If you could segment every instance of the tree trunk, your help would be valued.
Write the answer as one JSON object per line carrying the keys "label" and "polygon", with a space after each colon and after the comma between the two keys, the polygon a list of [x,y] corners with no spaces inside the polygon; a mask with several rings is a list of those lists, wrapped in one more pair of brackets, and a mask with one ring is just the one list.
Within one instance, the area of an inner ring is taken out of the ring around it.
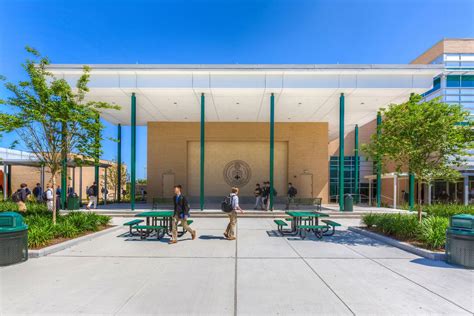
{"label": "tree trunk", "polygon": [[57,218],[56,209],[56,194],[55,190],[56,186],[55,175],[57,174],[53,173],[50,175],[52,176],[51,181],[52,185],[53,201],[53,208],[52,212],[53,216],[53,225],[57,224],[56,223],[56,216]]}

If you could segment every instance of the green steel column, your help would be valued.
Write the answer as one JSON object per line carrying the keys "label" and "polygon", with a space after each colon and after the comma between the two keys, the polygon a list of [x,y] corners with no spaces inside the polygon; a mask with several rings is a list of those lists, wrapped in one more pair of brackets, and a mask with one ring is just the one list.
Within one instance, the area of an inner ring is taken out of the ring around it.
{"label": "green steel column", "polygon": [[[100,193],[99,186],[100,188],[99,181],[99,169],[100,155],[99,151],[100,145],[100,131],[98,130],[95,136],[95,147],[94,168],[94,181],[96,184],[98,189],[99,195],[100,197]],[[96,122],[98,124],[100,120],[100,115],[98,114],[97,113]],[[98,196],[98,200],[99,202],[99,198]]]}
{"label": "green steel column", "polygon": [[[377,166],[376,164],[377,171],[377,175],[376,182],[377,180],[376,197],[376,203],[377,207],[381,207],[381,199],[382,179],[382,166],[381,157],[377,157]],[[380,112],[377,112],[377,138],[379,139],[381,136],[381,129],[382,117]]]}
{"label": "green steel column", "polygon": [[122,161],[121,154],[121,124],[118,124],[117,137],[118,141],[117,142],[117,189],[116,187],[117,193],[117,202],[121,202],[121,192],[122,188],[121,186],[122,172],[121,167],[122,169],[121,159]]}
{"label": "green steel column", "polygon": [[409,209],[413,211],[415,208],[415,177],[414,173],[410,172],[409,173]]}
{"label": "green steel column", "polygon": [[355,137],[354,141],[355,169],[355,180],[354,178],[355,186],[355,193],[354,191],[355,197],[355,203],[359,203],[360,198],[359,193],[360,195],[359,186],[359,158],[359,128],[357,124],[356,123],[354,137]]}
{"label": "green steel column", "polygon": [[269,209],[273,211],[274,195],[273,197],[274,189],[274,93],[271,93],[270,102],[270,168],[269,172],[270,192],[269,199],[270,197]]}
{"label": "green steel column", "polygon": [[205,174],[205,170],[204,166],[205,162],[205,97],[203,92],[201,95],[201,111],[200,134],[200,206],[201,212],[204,208],[204,193],[205,185],[204,187]]}
{"label": "green steel column", "polygon": [[67,150],[66,146],[67,146],[66,140],[67,134],[67,127],[65,122],[63,122],[62,125],[62,133],[61,137],[62,137],[61,143],[62,141],[61,162],[61,184],[60,205],[60,209],[64,209],[66,208],[67,180]]}
{"label": "green steel column", "polygon": [[340,98],[340,104],[339,111],[340,109],[339,126],[339,201],[340,211],[344,211],[344,124],[345,100],[344,93],[341,93]]}
{"label": "green steel column", "polygon": [[131,168],[130,189],[130,193],[131,211],[135,210],[135,195],[136,173],[136,98],[135,93],[132,93],[131,100]]}

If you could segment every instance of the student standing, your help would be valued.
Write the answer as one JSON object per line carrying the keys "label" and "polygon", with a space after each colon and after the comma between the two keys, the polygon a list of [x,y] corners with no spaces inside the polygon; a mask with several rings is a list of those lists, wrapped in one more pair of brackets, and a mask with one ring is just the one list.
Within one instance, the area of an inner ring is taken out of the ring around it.
{"label": "student standing", "polygon": [[88,188],[87,193],[87,194],[89,198],[89,202],[87,206],[86,207],[87,210],[91,210],[90,209],[93,204],[93,208],[96,209],[97,209],[97,205],[98,189],[96,182],[93,182],[93,185]]}
{"label": "student standing", "polygon": [[268,211],[269,193],[269,184],[268,182],[264,182],[263,185],[262,194],[262,198],[265,210]]}
{"label": "student standing", "polygon": [[37,202],[42,202],[42,199],[43,191],[41,186],[40,183],[37,183],[35,188],[33,190],[33,194]]}
{"label": "student standing", "polygon": [[287,199],[286,210],[289,210],[290,204],[293,203],[294,205],[294,200],[297,194],[297,189],[293,186],[291,182],[288,184]]}
{"label": "student standing", "polygon": [[263,211],[262,195],[263,191],[259,183],[257,183],[255,188],[254,193],[256,200],[255,206],[254,209],[262,209]]}
{"label": "student standing", "polygon": [[169,242],[169,244],[173,244],[177,243],[177,230],[178,222],[180,222],[184,229],[191,234],[193,241],[196,236],[196,231],[192,230],[187,223],[187,219],[189,216],[189,212],[190,208],[188,202],[186,198],[182,193],[182,186],[177,184],[174,188],[174,195],[173,199],[174,203],[174,214],[172,220],[172,238]]}
{"label": "student standing", "polygon": [[45,192],[45,197],[48,211],[53,211],[53,203],[54,195],[52,187],[48,184],[47,189]]}
{"label": "student standing", "polygon": [[229,219],[229,223],[224,233],[224,236],[229,240],[235,240],[236,238],[236,231],[237,215],[236,211],[239,210],[242,214],[243,212],[239,205],[239,196],[238,198],[239,189],[235,187],[233,187],[230,194],[232,206],[232,210],[229,214],[228,212]]}

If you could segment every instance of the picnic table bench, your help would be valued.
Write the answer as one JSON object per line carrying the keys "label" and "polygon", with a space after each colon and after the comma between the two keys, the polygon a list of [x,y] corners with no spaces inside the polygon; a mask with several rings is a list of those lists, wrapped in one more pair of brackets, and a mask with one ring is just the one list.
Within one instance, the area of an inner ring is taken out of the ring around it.
{"label": "picnic table bench", "polygon": [[[323,224],[319,224],[319,218],[328,217],[330,216],[323,213],[311,211],[288,211],[286,212],[290,217],[284,220],[280,219],[275,219],[274,221],[277,226],[278,231],[283,235],[290,235],[294,236],[299,235],[302,239],[306,238],[308,232],[313,232],[318,239],[322,238],[324,236],[329,236],[335,234],[335,227],[340,226],[340,224],[330,220],[322,220]],[[291,228],[287,230],[288,223],[290,223]]]}
{"label": "picnic table bench", "polygon": [[[140,236],[141,239],[144,239],[150,236],[155,232],[157,239],[163,238],[165,234],[171,237],[172,225],[172,218],[175,212],[171,211],[149,211],[136,214],[135,217],[141,217],[146,219],[137,219],[127,222],[122,225],[129,226],[129,231],[131,236]],[[179,229],[182,225],[181,222],[178,226],[178,236],[181,237],[187,232],[183,229]],[[188,225],[191,225],[194,221],[191,219],[187,219]]]}

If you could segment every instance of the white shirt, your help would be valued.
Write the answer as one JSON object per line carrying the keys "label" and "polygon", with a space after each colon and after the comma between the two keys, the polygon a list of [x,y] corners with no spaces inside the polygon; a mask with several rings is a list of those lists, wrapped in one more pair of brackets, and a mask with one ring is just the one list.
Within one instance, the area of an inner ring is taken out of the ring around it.
{"label": "white shirt", "polygon": [[231,193],[230,195],[232,199],[232,209],[235,210],[239,209],[239,198],[235,193]]}
{"label": "white shirt", "polygon": [[52,200],[53,198],[53,194],[52,189],[48,188],[50,189],[47,189],[46,194],[46,199],[48,200]]}

